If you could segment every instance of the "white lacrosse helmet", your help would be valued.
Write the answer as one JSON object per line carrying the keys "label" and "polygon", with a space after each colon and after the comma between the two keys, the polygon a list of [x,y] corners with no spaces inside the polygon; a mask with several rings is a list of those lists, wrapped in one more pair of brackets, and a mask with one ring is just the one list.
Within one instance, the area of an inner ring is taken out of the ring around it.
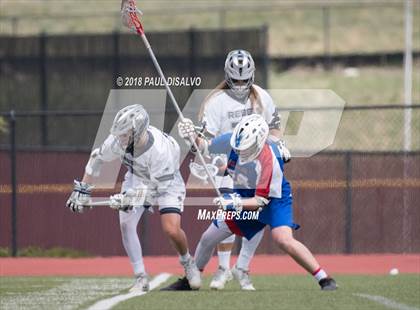
{"label": "white lacrosse helmet", "polygon": [[[244,50],[232,50],[227,56],[224,69],[225,73],[225,80],[235,96],[241,99],[248,96],[251,87],[254,81],[255,64],[252,57],[250,53]],[[243,83],[238,83],[241,81]]]}
{"label": "white lacrosse helmet", "polygon": [[236,126],[231,136],[230,145],[239,156],[239,163],[242,164],[249,162],[257,158],[264,146],[269,134],[269,129],[268,125],[262,115],[256,114],[252,114],[242,119]]}
{"label": "white lacrosse helmet", "polygon": [[[115,136],[120,144],[120,146],[124,148],[132,143],[136,144],[139,140],[146,132],[149,125],[149,118],[148,114],[141,104],[135,104],[125,107],[118,112],[114,119],[110,132],[114,136]],[[129,135],[129,140],[126,142],[121,141],[120,137]]]}

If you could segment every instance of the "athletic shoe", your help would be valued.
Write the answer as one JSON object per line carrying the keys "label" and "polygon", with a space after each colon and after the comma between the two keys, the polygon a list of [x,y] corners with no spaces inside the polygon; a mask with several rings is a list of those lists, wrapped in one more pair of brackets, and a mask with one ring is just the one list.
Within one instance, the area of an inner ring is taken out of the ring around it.
{"label": "athletic shoe", "polygon": [[137,292],[145,292],[149,291],[150,287],[149,284],[149,280],[147,274],[143,273],[136,275],[135,283],[134,284],[129,290],[130,293]]}
{"label": "athletic shoe", "polygon": [[160,289],[160,291],[190,291],[192,290],[189,283],[187,278],[185,277],[181,278],[178,279],[178,280],[166,287]]}
{"label": "athletic shoe", "polygon": [[235,265],[233,269],[231,271],[234,278],[238,281],[240,285],[242,290],[253,291],[256,289],[254,287],[249,276],[249,271],[239,268]]}
{"label": "athletic shoe", "polygon": [[219,266],[217,271],[216,271],[210,284],[210,289],[220,290],[224,289],[225,284],[233,278],[231,271],[228,269],[226,269],[221,266]]}
{"label": "athletic shoe", "polygon": [[329,277],[322,279],[319,282],[320,287],[321,285],[321,290],[328,291],[336,290],[338,287],[338,286],[333,278],[327,278]]}
{"label": "athletic shoe", "polygon": [[201,276],[200,272],[195,263],[194,259],[191,257],[185,262],[180,262],[183,266],[185,271],[186,277],[188,280],[190,287],[194,290],[198,290],[201,286]]}

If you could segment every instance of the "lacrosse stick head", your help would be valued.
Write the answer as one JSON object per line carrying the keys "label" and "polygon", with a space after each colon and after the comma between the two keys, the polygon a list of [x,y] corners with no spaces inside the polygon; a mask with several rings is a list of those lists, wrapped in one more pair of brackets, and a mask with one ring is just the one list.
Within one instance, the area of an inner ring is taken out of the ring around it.
{"label": "lacrosse stick head", "polygon": [[[206,184],[208,183],[208,176],[206,171],[203,165],[201,165],[195,162],[190,162],[189,166],[191,174],[195,176],[197,178],[201,180]],[[212,179],[213,178],[217,175],[218,171],[218,169],[215,165],[211,164],[206,164],[206,166],[211,175]]]}
{"label": "lacrosse stick head", "polygon": [[122,3],[121,14],[121,18],[123,25],[129,29],[131,31],[136,32],[140,34],[144,34],[144,30],[142,25],[140,21],[140,16],[144,14],[136,7],[136,3],[135,0],[127,0]]}
{"label": "lacrosse stick head", "polygon": [[220,156],[222,155],[216,155],[218,156],[214,156],[212,160],[212,165],[217,166],[215,167],[221,168],[227,165],[227,157],[226,155]]}

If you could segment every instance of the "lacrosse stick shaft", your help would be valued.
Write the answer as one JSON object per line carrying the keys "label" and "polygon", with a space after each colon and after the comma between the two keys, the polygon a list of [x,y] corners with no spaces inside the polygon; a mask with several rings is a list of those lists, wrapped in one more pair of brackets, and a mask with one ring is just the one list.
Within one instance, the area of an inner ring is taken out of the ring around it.
{"label": "lacrosse stick shaft", "polygon": [[[166,89],[173,105],[175,108],[182,122],[185,119],[181,110],[168,84],[164,74],[158,62],[149,42],[148,43],[147,37],[142,32],[141,37],[146,47],[153,62],[155,67],[163,81]],[[217,186],[214,179],[207,166],[204,158],[194,138],[190,138],[190,141],[195,149],[199,159],[205,170],[212,185],[218,196],[222,196],[221,195],[220,191]]]}
{"label": "lacrosse stick shaft", "polygon": [[104,201],[94,201],[89,203],[84,206],[88,207],[95,207],[106,206],[110,206],[110,200],[106,200]]}
{"label": "lacrosse stick shaft", "polygon": [[[103,201],[94,201],[84,205],[86,207],[110,207],[110,200],[107,200]],[[135,206],[132,207],[134,208],[142,207],[139,205],[137,205]]]}
{"label": "lacrosse stick shaft", "polygon": [[[159,75],[163,81],[172,103],[182,121],[185,119],[181,110],[168,84],[164,74],[159,64],[150,44],[145,34],[142,26],[135,13],[131,13],[130,17],[136,29],[136,31],[141,37],[157,71]],[[207,167],[203,156],[199,150],[198,146],[196,142],[193,138],[189,138],[192,145],[197,151],[197,155],[207,174],[212,185],[218,196],[221,196],[220,190],[218,188],[213,177]]]}

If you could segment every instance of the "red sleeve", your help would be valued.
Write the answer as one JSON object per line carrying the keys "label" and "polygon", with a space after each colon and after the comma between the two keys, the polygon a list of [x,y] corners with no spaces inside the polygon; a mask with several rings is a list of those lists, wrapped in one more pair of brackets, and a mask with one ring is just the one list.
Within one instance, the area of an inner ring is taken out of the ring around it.
{"label": "red sleeve", "polygon": [[260,196],[265,198],[269,198],[271,179],[272,179],[273,167],[272,154],[270,149],[268,145],[266,144],[263,149],[257,160],[260,162],[261,169],[256,190],[256,196]]}

